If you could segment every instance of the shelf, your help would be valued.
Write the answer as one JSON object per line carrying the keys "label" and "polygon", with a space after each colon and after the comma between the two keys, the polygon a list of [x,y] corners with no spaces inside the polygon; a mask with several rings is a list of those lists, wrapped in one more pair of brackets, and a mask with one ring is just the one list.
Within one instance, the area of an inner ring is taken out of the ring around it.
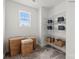
{"label": "shelf", "polygon": [[52,46],[60,50],[65,53],[66,53],[66,47],[64,46],[65,47],[60,47],[55,45],[51,43],[47,43],[47,44]]}

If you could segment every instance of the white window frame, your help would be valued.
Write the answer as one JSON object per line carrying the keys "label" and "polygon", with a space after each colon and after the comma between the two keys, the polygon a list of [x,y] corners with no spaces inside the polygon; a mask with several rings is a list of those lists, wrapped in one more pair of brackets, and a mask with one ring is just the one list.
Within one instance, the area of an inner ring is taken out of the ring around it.
{"label": "white window frame", "polygon": [[[22,26],[31,26],[31,13],[27,11],[23,10],[19,10],[19,23],[20,21],[19,25]],[[21,16],[21,13],[25,13],[28,14],[29,18],[28,17],[24,15],[25,16]],[[23,22],[23,19],[27,19],[25,20]]]}

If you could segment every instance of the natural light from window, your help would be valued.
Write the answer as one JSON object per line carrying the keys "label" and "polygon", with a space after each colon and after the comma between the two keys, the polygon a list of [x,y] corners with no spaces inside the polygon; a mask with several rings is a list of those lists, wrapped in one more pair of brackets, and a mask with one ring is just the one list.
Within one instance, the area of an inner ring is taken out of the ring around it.
{"label": "natural light from window", "polygon": [[20,9],[19,14],[20,26],[31,26],[31,13],[27,11],[23,10],[21,10]]}

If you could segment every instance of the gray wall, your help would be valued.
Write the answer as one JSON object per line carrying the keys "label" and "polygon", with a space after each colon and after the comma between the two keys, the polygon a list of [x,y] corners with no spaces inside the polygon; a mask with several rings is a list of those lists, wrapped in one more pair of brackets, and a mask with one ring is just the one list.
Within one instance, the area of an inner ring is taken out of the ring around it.
{"label": "gray wall", "polygon": [[[7,43],[9,37],[18,35],[19,36],[27,36],[25,37],[29,36],[34,35],[38,38],[39,34],[39,25],[38,14],[38,10],[30,7],[19,4],[11,1],[7,1],[6,4],[6,11],[5,24],[5,39],[4,39],[6,42]],[[20,9],[23,9],[27,11],[31,12],[32,17],[31,20],[31,26],[24,26],[20,27],[19,24],[19,20],[18,13]],[[6,45],[6,47],[7,47],[7,46]]]}

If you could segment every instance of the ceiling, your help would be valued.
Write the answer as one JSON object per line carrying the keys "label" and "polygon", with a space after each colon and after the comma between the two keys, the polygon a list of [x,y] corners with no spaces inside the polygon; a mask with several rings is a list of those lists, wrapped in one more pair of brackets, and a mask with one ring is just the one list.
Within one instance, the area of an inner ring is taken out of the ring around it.
{"label": "ceiling", "polygon": [[42,7],[52,7],[66,0],[12,0],[22,4],[30,6],[35,8]]}

